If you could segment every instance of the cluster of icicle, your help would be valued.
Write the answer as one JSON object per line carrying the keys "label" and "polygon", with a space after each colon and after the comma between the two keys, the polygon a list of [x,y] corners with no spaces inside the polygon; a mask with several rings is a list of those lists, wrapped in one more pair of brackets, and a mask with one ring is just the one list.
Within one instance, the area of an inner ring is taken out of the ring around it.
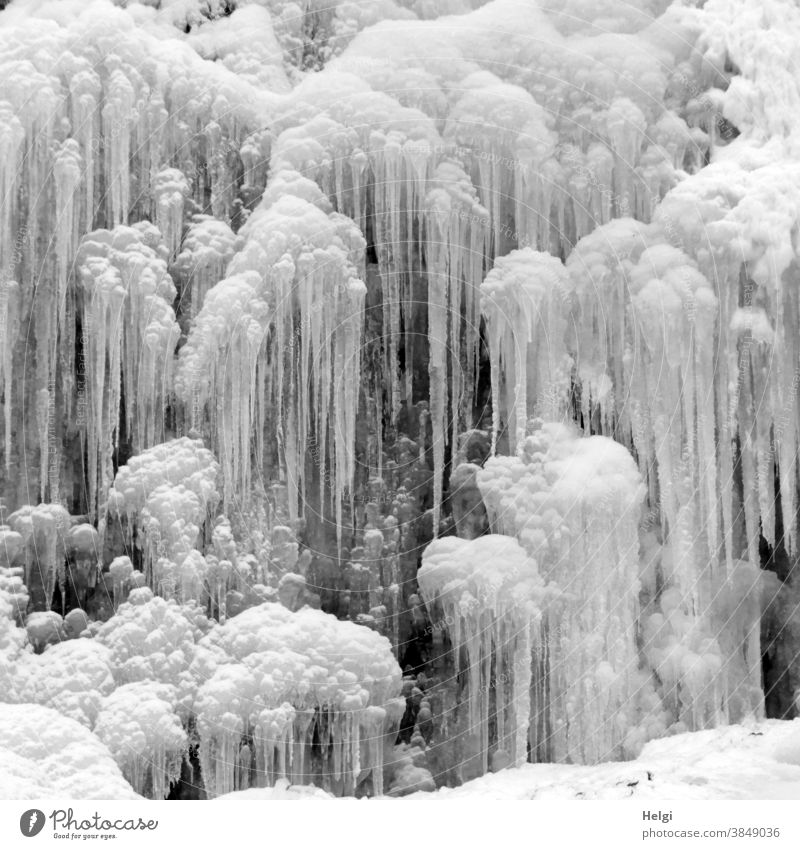
{"label": "cluster of icicle", "polygon": [[[382,301],[386,400],[393,417],[414,398],[414,367],[400,374],[400,352],[428,366],[434,453],[434,519],[439,518],[447,440],[470,421],[476,376],[480,318],[476,289],[491,258],[516,245],[563,252],[591,227],[629,209],[645,215],[703,149],[705,133],[668,110],[660,99],[669,82],[664,70],[689,55],[671,34],[681,22],[646,27],[640,33],[589,38],[564,31],[564,20],[502,0],[473,12],[470,3],[449,3],[446,12],[468,12],[463,25],[412,19],[430,14],[424,3],[409,9],[393,3],[335,4],[300,12],[291,4],[224,9],[218,4],[169,4],[158,10],[127,3],[130,13],[99,2],[64,26],[48,19],[10,29],[18,41],[8,46],[9,112],[3,185],[9,198],[25,183],[29,197],[44,197],[52,181],[59,202],[34,210],[9,206],[0,235],[0,265],[4,270],[0,320],[13,329],[33,308],[27,292],[38,258],[39,232],[55,232],[53,291],[37,288],[37,337],[52,340],[35,383],[43,435],[71,398],[52,391],[60,357],[73,347],[69,270],[79,233],[148,216],[161,228],[167,256],[184,269],[189,258],[180,253],[180,214],[208,204],[216,218],[231,222],[242,198],[257,198],[270,174],[272,201],[256,214],[262,227],[284,211],[278,200],[287,170],[303,173],[376,247]],[[359,342],[358,287],[329,285],[337,328],[336,345],[319,349],[318,325],[304,312],[297,345],[282,292],[288,285],[316,287],[320,257],[307,269],[274,268],[249,310],[256,268],[243,256],[208,307],[218,313],[228,297],[247,315],[230,343],[238,374],[217,381],[219,409],[208,410],[228,493],[247,499],[252,452],[261,461],[264,391],[277,404],[283,469],[293,495],[327,478],[337,515],[353,470],[352,423],[355,417]],[[280,62],[309,46],[296,43],[308,15],[335,60],[291,89]],[[54,502],[59,497],[58,462],[44,437],[40,440],[42,484]],[[6,344],[0,366],[7,420],[10,406],[25,408],[11,387],[19,365]],[[312,435],[332,469],[306,476],[299,462]],[[178,389],[194,423],[201,415],[193,375],[185,374]],[[313,361],[314,392],[291,384],[284,374]],[[201,270],[191,294],[193,315],[210,281]],[[87,428],[103,434],[105,411],[89,406]],[[24,453],[24,446],[12,446],[10,421],[4,427],[8,458]],[[268,331],[271,368],[256,367]],[[417,327],[427,312],[429,343],[419,343]],[[218,276],[230,253],[222,243],[219,262],[210,266]],[[684,108],[687,94],[676,83],[675,108]],[[363,257],[354,257],[355,277],[363,279]],[[695,69],[686,66],[687,89],[695,85]],[[330,406],[341,425],[325,427]],[[29,230],[15,234],[14,223],[26,219]],[[346,363],[346,376],[334,380],[339,362]],[[126,411],[139,405],[126,391]],[[246,237],[258,243],[256,222]]]}
{"label": "cluster of icicle", "polygon": [[[38,497],[56,502],[62,497],[64,457],[58,447],[72,438],[75,426],[90,433],[90,462],[104,465],[110,428],[116,427],[114,400],[119,394],[117,374],[102,374],[102,357],[120,352],[131,383],[123,389],[129,418],[146,420],[162,407],[162,396],[150,399],[151,387],[169,389],[169,371],[175,340],[164,325],[162,339],[132,338],[146,329],[133,324],[124,343],[119,329],[143,303],[136,296],[141,284],[135,268],[118,269],[121,280],[87,278],[72,274],[80,237],[98,227],[112,228],[146,218],[159,222],[170,257],[179,246],[187,198],[202,203],[209,192],[214,215],[230,217],[237,174],[227,147],[237,149],[259,128],[259,113],[267,96],[218,65],[203,60],[192,48],[155,26],[140,26],[133,16],[105,1],[69,11],[57,21],[30,9],[8,10],[8,24],[0,30],[3,75],[0,183],[4,200],[0,222],[0,387],[3,399],[4,461],[7,471],[19,463],[39,467]],[[87,409],[76,408],[80,378],[75,369],[76,301],[82,300],[92,324],[85,341],[94,351],[85,353],[95,379]],[[32,353],[15,349],[20,326],[31,322],[35,365],[29,380],[19,380]],[[38,445],[29,438],[29,425],[14,429],[11,411],[27,409],[38,426]],[[12,492],[19,504],[33,501],[36,494],[20,476]],[[158,273],[154,291],[143,291],[142,299],[155,294],[166,298],[165,311],[173,300]],[[106,333],[107,351],[92,338]],[[112,236],[92,235],[107,244]]]}
{"label": "cluster of icicle", "polygon": [[4,559],[9,566],[22,559],[21,581],[35,593],[38,609],[49,610],[57,583],[64,592],[66,579],[65,564],[67,535],[70,530],[71,518],[64,506],[56,504],[40,504],[36,506],[26,505],[8,516],[7,524],[0,527],[0,543]]}
{"label": "cluster of icicle", "polygon": [[208,215],[195,215],[184,234],[181,244],[181,250],[175,262],[176,283],[180,280],[181,288],[181,301],[188,295],[189,301],[189,314],[193,319],[199,311],[209,290],[224,278],[226,268],[235,253],[241,246],[241,238],[237,237],[226,223]]}
{"label": "cluster of icicle", "polygon": [[144,221],[130,227],[120,225],[111,230],[100,230],[87,234],[81,241],[76,260],[81,287],[83,352],[87,381],[86,408],[78,412],[86,421],[90,509],[96,510],[97,500],[105,495],[112,478],[112,453],[119,440],[121,399],[136,399],[136,404],[125,404],[125,431],[135,450],[140,450],[163,435],[164,410],[170,387],[174,348],[180,335],[172,307],[176,289],[167,271],[168,252],[163,248],[160,230]]}
{"label": "cluster of icicle", "polygon": [[145,578],[160,594],[185,601],[202,597],[209,567],[205,557],[202,530],[207,520],[213,516],[220,498],[217,488],[219,467],[212,453],[204,448],[201,441],[184,437],[150,448],[131,458],[127,465],[120,467],[108,496],[110,517],[120,519],[124,516],[129,543],[137,542],[142,551]]}
{"label": "cluster of icicle", "polygon": [[[448,438],[471,424],[482,309],[492,367],[494,448],[505,425],[515,459],[494,458],[478,478],[496,526],[517,538],[544,578],[557,586],[565,624],[555,632],[544,616],[548,674],[531,729],[533,746],[545,758],[588,760],[633,750],[659,728],[702,727],[759,712],[759,542],[796,554],[797,456],[800,443],[797,223],[798,10],[782,0],[709,0],[700,8],[675,6],[654,22],[612,2],[604,24],[581,26],[594,0],[563,0],[547,12],[534,3],[497,0],[457,20],[418,21],[394,3],[270,6],[241,8],[226,17],[217,1],[121,9],[103,1],[40,18],[38,4],[11,4],[0,28],[3,86],[0,114],[0,327],[4,493],[16,504],[53,502],[12,512],[2,539],[18,551],[26,584],[40,607],[50,602],[67,557],[94,569],[92,529],[71,528],[60,498],[83,474],[75,444],[88,443],[89,510],[101,519],[119,427],[137,451],[165,438],[163,412],[178,335],[168,263],[189,284],[194,323],[177,365],[178,419],[209,433],[220,462],[225,502],[247,499],[264,466],[282,469],[292,516],[313,485],[330,492],[338,528],[354,469],[368,243],[375,245],[382,312],[384,398],[372,405],[372,417],[415,401],[414,364],[428,367],[433,438],[434,516],[438,521]],[[196,598],[207,566],[197,542],[212,492],[177,479],[125,489],[139,474],[133,460],[109,498],[109,507],[141,534],[151,586],[167,595]],[[573,411],[594,432],[613,437],[635,452],[653,519],[643,531],[641,575],[635,569],[634,461],[606,442],[576,441],[550,426],[529,437],[525,423],[535,414],[558,419]],[[280,56],[300,62],[306,17],[330,35],[337,57],[290,89]],[[637,580],[641,582],[641,653],[657,677],[657,706],[634,701]],[[348,787],[354,782],[356,725],[337,718],[335,772]],[[216,609],[222,611],[234,561],[224,521],[216,527]],[[128,560],[111,562],[116,604],[149,599]],[[606,644],[581,643],[580,600],[601,598],[607,616],[593,621]],[[41,649],[61,625],[45,613],[29,625],[32,641]],[[790,584],[773,585],[787,628],[791,632]],[[199,208],[211,210],[219,226],[195,219],[182,242],[183,223]],[[250,202],[257,208],[235,239],[233,232]],[[618,491],[609,458],[628,471]],[[507,504],[494,476],[521,499]],[[253,717],[229,714],[240,733]],[[86,391],[73,364],[82,351]],[[381,15],[399,18],[354,33]],[[295,726],[275,713],[268,728]],[[624,34],[608,33],[607,20],[623,24]],[[268,435],[279,435],[275,464]]]}
{"label": "cluster of icicle", "polygon": [[222,464],[226,499],[230,504],[236,493],[248,493],[251,479],[251,446],[256,443],[255,457],[263,458],[266,433],[278,432],[292,509],[305,491],[305,460],[312,443],[319,463],[316,472],[322,492],[328,483],[339,521],[346,488],[352,483],[355,466],[355,439],[365,287],[360,278],[366,241],[352,221],[336,211],[315,184],[295,172],[283,171],[269,184],[261,204],[241,230],[245,245],[228,266],[227,276],[208,293],[181,352],[177,386],[199,427],[204,406],[212,424],[217,452]]}
{"label": "cluster of icicle", "polygon": [[455,673],[466,676],[468,734],[477,736],[482,773],[488,770],[490,750],[490,714],[493,720],[492,748],[505,753],[511,765],[520,766],[526,762],[531,708],[532,656],[539,654],[541,619],[545,588],[534,558],[512,537],[492,534],[469,540],[449,536],[435,541],[426,548],[418,575],[419,585],[432,622],[443,620],[451,637],[456,664]]}
{"label": "cluster of icicle", "polygon": [[636,753],[630,733],[639,723],[636,713],[644,699],[646,676],[638,677],[639,550],[638,529],[645,490],[633,459],[624,447],[605,437],[579,438],[570,426],[538,423],[539,427],[520,444],[517,457],[492,457],[476,475],[493,530],[516,537],[528,557],[534,560],[549,589],[540,638],[543,650],[537,659],[529,736],[531,750],[537,759],[560,762],[593,763]]}
{"label": "cluster of icicle", "polygon": [[499,258],[480,286],[480,308],[485,320],[491,367],[493,430],[492,448],[496,450],[502,419],[508,430],[509,450],[513,453],[517,445],[525,438],[529,408],[548,420],[557,420],[563,417],[567,401],[571,364],[565,345],[567,288],[564,267],[558,259],[549,254],[525,248]]}
{"label": "cluster of icicle", "polygon": [[201,682],[195,707],[200,745],[199,754],[207,791],[211,797],[249,787],[252,778],[257,786],[272,786],[278,778],[287,778],[294,784],[317,784],[340,795],[353,794],[360,779],[371,774],[373,795],[383,794],[384,746],[391,748],[405,705],[400,694],[400,672],[388,640],[371,630],[308,608],[293,614],[281,605],[267,604],[247,610],[214,630],[200,642],[193,668],[195,678]]}
{"label": "cluster of icicle", "polygon": [[[687,175],[655,207],[649,224],[623,217],[605,224],[580,240],[562,268],[547,274],[548,256],[529,260],[530,277],[543,283],[534,318],[519,316],[531,300],[506,267],[520,252],[499,259],[481,291],[492,360],[496,434],[501,411],[513,446],[523,422],[531,415],[562,416],[542,387],[542,374],[553,361],[566,363],[555,382],[573,374],[583,424],[618,440],[633,450],[647,485],[650,517],[644,528],[642,627],[648,664],[657,672],[668,713],[684,727],[699,728],[762,712],[759,635],[764,577],[759,572],[761,540],[795,557],[797,464],[800,435],[796,387],[797,335],[800,307],[792,289],[799,272],[793,238],[798,218],[790,197],[798,132],[776,100],[772,81],[786,75],[759,23],[757,42],[749,42],[752,21],[764,14],[777,29],[780,3],[766,9],[744,0],[734,8],[711,2],[692,18],[699,29],[700,78],[719,86],[706,101],[715,114],[694,117],[711,139],[731,120],[742,134],[699,172]],[[776,628],[792,635],[789,610],[794,584],[768,581],[771,597],[764,601],[784,619]],[[523,364],[533,340],[548,347],[509,379],[509,360]],[[729,82],[719,71],[725,60],[742,71]],[[542,336],[539,320],[559,300],[553,317]]]}
{"label": "cluster of icicle", "polygon": [[164,798],[179,775],[188,751],[189,734],[197,732],[204,785],[211,796],[251,786],[271,786],[283,778],[298,784],[318,784],[338,795],[351,794],[367,779],[373,796],[383,794],[384,752],[391,752],[406,703],[401,697],[401,674],[388,640],[371,630],[308,608],[294,614],[278,603],[257,606],[219,626],[207,619],[200,605],[155,597],[148,587],[133,588],[108,622],[89,624],[81,634],[69,634],[43,613],[29,615],[27,632],[18,626],[20,589],[4,567],[0,577],[0,639],[6,661],[0,669],[4,705],[44,706],[92,731],[107,748],[136,792],[151,798]]}

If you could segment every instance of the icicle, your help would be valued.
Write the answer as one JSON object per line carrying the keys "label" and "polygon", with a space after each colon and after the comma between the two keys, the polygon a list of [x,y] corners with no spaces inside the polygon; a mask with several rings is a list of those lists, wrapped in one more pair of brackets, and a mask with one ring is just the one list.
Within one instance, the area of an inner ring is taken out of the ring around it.
{"label": "icicle", "polygon": [[123,601],[123,595],[125,584],[130,578],[133,572],[133,566],[129,558],[125,556],[121,556],[114,559],[109,566],[108,570],[112,578],[113,586],[113,601],[114,609],[117,610],[119,606]]}
{"label": "icicle", "polygon": [[31,595],[31,602],[36,610],[50,610],[57,580],[63,573],[65,557],[65,538],[69,525],[70,518],[68,512],[59,504],[41,504],[35,507],[27,506],[21,508],[10,515],[7,520],[10,528],[21,535],[25,547],[24,582]]}
{"label": "icicle", "polygon": [[[108,142],[105,147],[105,164],[104,169],[107,176],[108,196],[108,216],[113,225],[127,223],[130,206],[130,131],[134,116],[135,93],[130,81],[119,67],[114,68],[112,60],[112,67],[105,93],[105,104],[102,110],[103,132],[105,138]],[[112,57],[118,64],[116,57]]]}
{"label": "icicle", "polygon": [[178,780],[184,756],[188,754],[188,743],[186,734],[177,715],[173,711],[174,689],[166,685],[158,685],[151,681],[121,685],[104,699],[93,731],[110,750],[125,776],[138,794],[154,799],[166,799],[172,784]]}
{"label": "icicle", "polygon": [[[454,163],[443,163],[436,169],[435,178],[425,200],[425,257],[428,274],[428,322],[430,406],[434,471],[433,490],[433,518],[434,536],[438,535],[446,443],[450,440],[454,446],[462,419],[471,414],[471,408],[464,405],[463,396],[464,383],[471,388],[476,382],[476,360],[474,352],[478,327],[468,303],[466,327],[462,327],[462,299],[477,302],[476,291],[482,279],[483,254],[488,224],[488,213],[477,203],[475,190],[464,171]],[[462,361],[461,350],[462,333],[473,347],[466,362]],[[477,247],[480,251],[476,257],[469,253]],[[465,253],[470,257],[465,263],[463,259]]]}
{"label": "icicle", "polygon": [[2,392],[4,415],[4,463],[7,475],[10,471],[12,459],[12,415],[14,404],[12,393],[13,389],[13,350],[20,328],[20,291],[17,282],[0,277],[0,341],[0,385]]}

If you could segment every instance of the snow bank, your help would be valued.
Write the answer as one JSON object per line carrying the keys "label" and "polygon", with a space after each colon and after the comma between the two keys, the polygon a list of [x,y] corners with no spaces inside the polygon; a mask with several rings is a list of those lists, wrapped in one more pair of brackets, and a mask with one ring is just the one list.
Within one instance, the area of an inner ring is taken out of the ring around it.
{"label": "snow bank", "polygon": [[312,786],[291,784],[285,779],[278,779],[273,787],[261,788],[252,788],[222,795],[214,798],[218,800],[231,801],[255,801],[272,800],[289,801],[320,800],[329,800],[335,797],[317,787]]}
{"label": "snow bank", "polygon": [[714,730],[680,734],[649,742],[636,760],[623,763],[609,763],[596,766],[577,766],[558,764],[528,764],[517,770],[506,770],[476,779],[454,789],[443,788],[434,794],[420,793],[408,797],[414,800],[439,800],[477,797],[492,799],[588,799],[669,800],[739,799],[744,800],[796,800],[800,795],[800,766],[784,759],[797,743],[799,721],[770,720],[759,724],[735,725]]}

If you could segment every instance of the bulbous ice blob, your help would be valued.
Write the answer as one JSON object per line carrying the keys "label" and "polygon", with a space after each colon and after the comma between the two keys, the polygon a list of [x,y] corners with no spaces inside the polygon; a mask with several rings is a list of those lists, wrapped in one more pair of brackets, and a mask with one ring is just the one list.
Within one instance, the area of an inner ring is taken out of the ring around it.
{"label": "bulbous ice blob", "polygon": [[131,591],[128,602],[121,605],[113,617],[103,624],[95,639],[110,650],[115,680],[119,684],[153,681],[173,686],[176,691],[176,710],[181,719],[187,719],[192,707],[197,681],[189,670],[195,655],[197,641],[211,625],[198,606],[182,605],[160,598],[154,598],[148,587]]}
{"label": "bulbous ice blob", "polygon": [[168,685],[145,681],[121,685],[103,700],[93,732],[106,745],[122,771],[123,775],[138,794],[155,799],[163,799],[168,795],[170,787],[179,777],[183,758],[188,752],[188,738],[174,709],[175,690]]}
{"label": "bulbous ice blob", "polygon": [[282,605],[266,604],[247,610],[211,631],[201,642],[191,670],[200,682],[195,709],[200,740],[200,756],[208,792],[214,796],[235,789],[235,754],[244,735],[253,734],[257,769],[267,784],[290,775],[295,784],[308,782],[319,767],[312,763],[311,743],[315,733],[332,744],[331,754],[325,756],[321,781],[339,794],[353,791],[361,768],[372,770],[375,793],[382,793],[384,734],[399,720],[403,708],[392,701],[399,692],[400,673],[388,640],[372,631],[307,607],[293,614]]}

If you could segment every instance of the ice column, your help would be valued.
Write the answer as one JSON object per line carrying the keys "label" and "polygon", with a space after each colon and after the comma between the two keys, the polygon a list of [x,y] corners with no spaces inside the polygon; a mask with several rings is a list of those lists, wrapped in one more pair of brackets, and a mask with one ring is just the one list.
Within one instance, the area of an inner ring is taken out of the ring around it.
{"label": "ice column", "polygon": [[496,449],[503,414],[506,420],[511,452],[525,438],[528,417],[537,414],[554,420],[562,417],[566,410],[571,364],[565,345],[566,318],[569,306],[566,273],[560,260],[548,254],[525,248],[499,258],[481,286],[481,309],[485,319],[491,364],[493,433],[492,448]]}
{"label": "ice column", "polygon": [[[490,748],[504,751],[514,765],[521,766],[527,759],[527,744],[531,707],[530,701],[532,656],[540,650],[539,637],[545,588],[535,561],[516,540],[509,536],[489,535],[470,540],[448,537],[434,541],[425,550],[417,578],[432,622],[445,621],[452,641],[457,673],[467,676],[466,690],[468,733],[478,738],[482,773],[488,770]],[[495,735],[490,739],[490,696],[494,695]],[[462,655],[467,661],[462,668]]]}
{"label": "ice column", "polygon": [[541,425],[518,446],[518,457],[492,457],[477,476],[493,529],[516,537],[530,558],[535,558],[550,590],[542,634],[545,656],[534,682],[530,737],[531,750],[537,758],[559,762],[594,763],[625,755],[624,740],[634,720],[638,660],[637,631],[639,581],[638,529],[645,490],[633,459],[624,447],[604,437],[580,438],[565,424]]}

